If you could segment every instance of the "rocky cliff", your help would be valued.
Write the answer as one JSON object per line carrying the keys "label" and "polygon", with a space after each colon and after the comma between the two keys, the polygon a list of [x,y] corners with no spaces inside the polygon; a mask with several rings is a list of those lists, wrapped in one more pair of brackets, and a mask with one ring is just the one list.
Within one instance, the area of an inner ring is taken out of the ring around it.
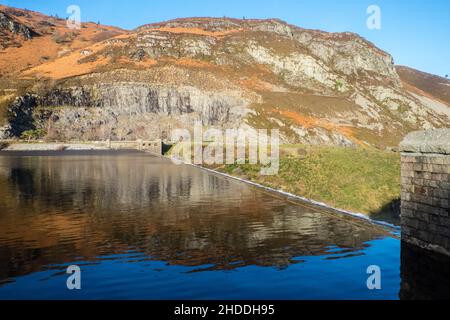
{"label": "rocky cliff", "polygon": [[184,124],[192,127],[199,122],[206,126],[228,124],[240,125],[239,120],[248,102],[240,96],[238,92],[219,93],[215,92],[204,92],[194,87],[186,86],[179,87],[149,84],[144,82],[115,82],[95,84],[90,86],[56,88],[42,94],[27,94],[16,99],[9,109],[9,133],[14,136],[20,136],[22,132],[39,128],[45,129],[48,138],[61,139],[91,139],[156,138],[164,134],[166,139],[172,123],[174,127]]}
{"label": "rocky cliff", "polygon": [[7,116],[8,122],[3,130],[5,135],[19,136],[25,130],[39,128],[48,139],[102,139],[106,138],[123,139],[165,137],[171,129],[178,127],[192,128],[193,123],[200,121],[206,126],[230,127],[245,126],[280,129],[284,142],[317,144],[395,146],[409,131],[447,126],[450,119],[449,103],[405,81],[399,74],[390,55],[353,33],[330,33],[300,28],[275,19],[257,20],[190,18],[143,26],[135,30],[117,35],[105,35],[106,39],[78,48],[71,48],[61,55],[31,66],[8,78],[4,85],[22,79],[29,81],[24,94],[9,102]]}

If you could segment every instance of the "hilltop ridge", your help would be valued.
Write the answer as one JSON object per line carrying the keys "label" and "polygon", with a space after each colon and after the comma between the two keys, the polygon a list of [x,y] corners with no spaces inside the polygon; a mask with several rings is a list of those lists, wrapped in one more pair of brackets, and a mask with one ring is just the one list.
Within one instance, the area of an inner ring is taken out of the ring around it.
{"label": "hilltop ridge", "polygon": [[[19,136],[25,130],[41,128],[47,138],[122,139],[165,137],[172,127],[191,127],[200,120],[205,126],[229,127],[246,126],[258,128],[275,128],[280,130],[283,142],[350,146],[359,145],[380,147],[395,146],[409,131],[447,126],[450,119],[450,104],[447,98],[450,86],[439,86],[439,91],[412,80],[402,68],[395,66],[392,56],[365,39],[353,33],[331,33],[300,28],[277,19],[183,18],[145,25],[130,31],[93,24],[84,24],[79,33],[62,44],[52,43],[53,52],[46,59],[34,57],[18,62],[20,68],[8,68],[13,62],[11,51],[29,53],[40,37],[55,42],[51,35],[64,30],[63,21],[47,19],[56,25],[47,34],[36,28],[42,16],[29,13],[32,17],[22,21],[25,27],[45,35],[25,40],[15,34],[16,41],[22,41],[22,48],[5,48],[0,51],[0,65],[3,71],[3,100],[8,99],[8,121],[3,129],[3,135]],[[19,95],[11,92],[18,83],[27,84]]]}

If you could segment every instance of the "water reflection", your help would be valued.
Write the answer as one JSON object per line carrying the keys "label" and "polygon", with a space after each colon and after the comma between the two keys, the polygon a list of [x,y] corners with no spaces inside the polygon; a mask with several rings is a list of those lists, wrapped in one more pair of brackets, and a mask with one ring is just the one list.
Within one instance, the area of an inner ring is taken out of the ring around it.
{"label": "water reflection", "polygon": [[400,294],[400,298],[404,300],[450,300],[450,257],[435,253],[416,247],[405,242],[402,242],[401,265],[401,273],[402,281]]}
{"label": "water reflection", "polygon": [[[323,256],[324,260],[347,259],[367,254],[369,242],[389,236],[386,231],[362,221],[315,210],[295,204],[240,183],[209,174],[188,166],[175,166],[169,161],[138,153],[76,155],[67,152],[62,156],[0,156],[0,281],[7,282],[19,277],[43,270],[50,265],[69,263],[75,261],[100,261],[102,257],[136,252],[140,253],[140,260],[163,261],[169,265],[191,267],[190,272],[232,270],[246,266],[273,267],[280,270],[305,261],[302,257]],[[363,264],[362,279],[366,277]]]}

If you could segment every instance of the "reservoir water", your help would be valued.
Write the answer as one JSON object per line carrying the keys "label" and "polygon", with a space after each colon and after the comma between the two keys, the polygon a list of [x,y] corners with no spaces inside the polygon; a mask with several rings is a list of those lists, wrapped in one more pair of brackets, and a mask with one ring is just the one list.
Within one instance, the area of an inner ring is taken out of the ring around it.
{"label": "reservoir water", "polygon": [[[0,299],[384,299],[414,298],[423,291],[415,279],[417,271],[408,267],[408,260],[416,261],[417,252],[403,248],[399,239],[392,231],[359,219],[313,208],[261,190],[251,186],[188,166],[178,166],[168,160],[136,152],[59,152],[55,153],[0,153]],[[66,268],[74,264],[81,268],[81,290],[68,290]],[[368,290],[368,266],[378,266],[381,271],[381,290]]]}

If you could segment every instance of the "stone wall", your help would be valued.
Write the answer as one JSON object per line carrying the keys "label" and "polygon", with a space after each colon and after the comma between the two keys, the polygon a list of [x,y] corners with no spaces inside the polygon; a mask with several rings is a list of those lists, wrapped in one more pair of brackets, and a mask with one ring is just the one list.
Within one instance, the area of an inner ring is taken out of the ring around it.
{"label": "stone wall", "polygon": [[34,142],[29,143],[13,141],[14,140],[6,141],[0,141],[4,146],[3,150],[0,145],[0,150],[7,151],[56,151],[71,150],[69,151],[78,150],[135,150],[144,151],[154,155],[161,156],[163,152],[163,145],[162,140],[158,139],[158,140],[147,141],[143,140],[129,141],[100,141],[56,143]]}
{"label": "stone wall", "polygon": [[158,156],[162,155],[162,140],[158,140],[148,141],[141,140],[133,141],[107,141],[106,143],[109,148],[117,150],[120,149],[135,149],[148,152]]}
{"label": "stone wall", "polygon": [[430,250],[450,255],[450,129],[440,129],[431,131],[415,132],[408,135],[402,143],[400,149],[402,153],[402,207],[401,212],[402,240],[417,246]]}

